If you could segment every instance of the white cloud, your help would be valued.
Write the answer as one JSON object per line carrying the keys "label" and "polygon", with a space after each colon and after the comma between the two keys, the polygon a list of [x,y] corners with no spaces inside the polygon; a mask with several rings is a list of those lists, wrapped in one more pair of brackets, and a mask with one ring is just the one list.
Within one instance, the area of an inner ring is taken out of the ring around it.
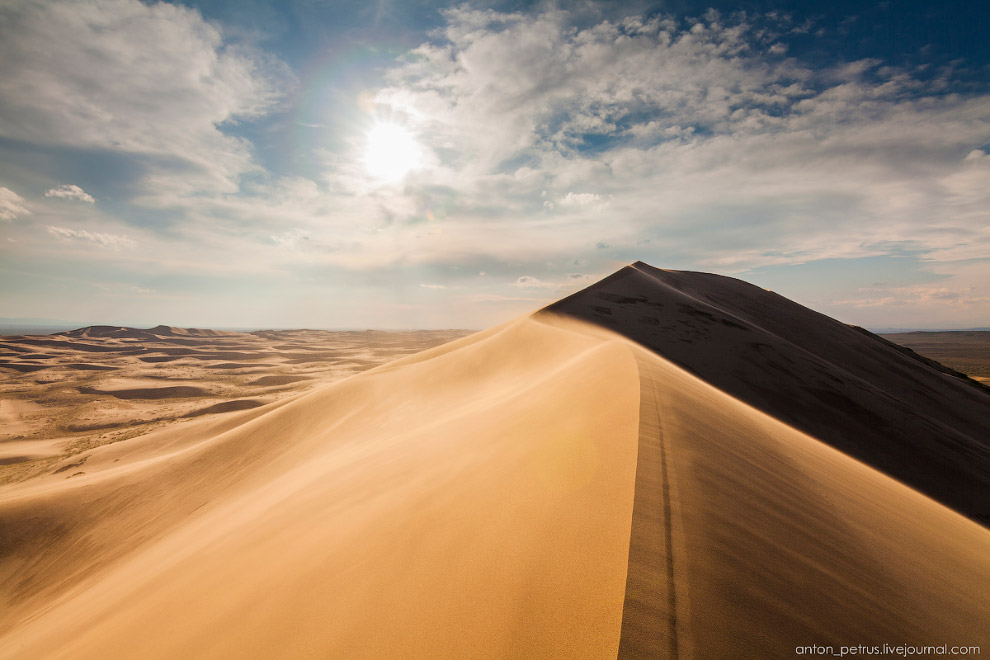
{"label": "white cloud", "polygon": [[95,200],[91,195],[87,193],[79,186],[71,184],[65,184],[50,189],[44,193],[44,197],[52,198],[71,199],[94,204]]}
{"label": "white cloud", "polygon": [[300,228],[295,228],[279,234],[269,236],[271,239],[279,248],[291,250],[299,249],[305,245],[310,238],[309,232]]}
{"label": "white cloud", "polygon": [[24,204],[25,200],[13,191],[0,185],[0,221],[8,221],[22,215],[27,215],[31,213]]}
{"label": "white cloud", "polygon": [[444,249],[466,243],[455,238],[484,228],[483,240],[473,239],[474,253],[511,261],[520,246],[532,260],[590,257],[598,268],[606,259],[667,258],[699,267],[739,272],[759,265],[886,254],[886,245],[909,242],[929,258],[941,260],[988,254],[990,203],[980,146],[990,131],[990,96],[944,94],[944,80],[927,79],[866,59],[815,72],[785,58],[773,32],[713,13],[687,30],[668,20],[632,18],[577,27],[566,10],[529,15],[474,11],[465,7],[446,11],[447,25],[390,74],[391,85],[375,97],[381,107],[409,118],[425,147],[437,155],[437,165],[409,180],[389,220],[390,232],[400,232],[420,208],[437,206],[436,190],[448,190],[446,218],[438,216],[444,239],[435,251],[410,251],[405,260],[442,259]]}
{"label": "white cloud", "polygon": [[80,230],[49,226],[46,231],[60,240],[71,241],[79,241],[90,242],[95,244],[102,248],[113,250],[119,250],[136,247],[137,242],[125,236],[96,232],[91,232],[87,230]]}
{"label": "white cloud", "polygon": [[835,297],[814,301],[816,308],[846,321],[874,328],[909,327],[920,328],[974,327],[987,325],[986,311],[990,308],[990,281],[986,276],[990,259],[984,258],[952,262],[927,262],[923,268],[937,280],[932,282],[905,285],[878,283],[856,289]]}
{"label": "white cloud", "polygon": [[140,296],[157,294],[158,292],[153,289],[125,283],[107,283],[93,282],[94,286],[104,292],[112,294],[129,295],[138,295]]}
{"label": "white cloud", "polygon": [[881,291],[862,291],[863,297],[858,297],[834,301],[830,304],[838,306],[851,306],[855,308],[868,308],[875,307],[908,309],[915,312],[920,309],[930,310],[933,318],[947,318],[947,308],[964,311],[968,310],[979,311],[990,305],[990,296],[976,292],[975,287],[951,288],[942,286],[915,285],[907,287],[888,288]]}
{"label": "white cloud", "polygon": [[586,286],[596,280],[597,278],[593,276],[581,273],[570,273],[558,280],[556,279],[552,281],[544,280],[531,276],[521,276],[511,285],[519,288],[564,290],[569,289],[574,290]]}
{"label": "white cloud", "polygon": [[288,75],[283,65],[258,51],[225,42],[221,32],[192,9],[162,2],[148,5],[137,0],[42,1],[8,3],[0,29],[0,61],[8,63],[0,80],[0,135],[38,144],[113,151],[135,155],[150,169],[145,182],[149,198],[164,194],[157,186],[168,184],[166,197],[204,191],[234,192],[241,174],[255,168],[248,142],[223,133],[220,126],[262,115],[279,99],[279,79]]}
{"label": "white cloud", "polygon": [[464,298],[464,301],[470,303],[523,303],[531,306],[539,304],[544,301],[540,298],[535,298],[512,296],[506,296],[498,294],[472,294]]}
{"label": "white cloud", "polygon": [[[446,12],[447,25],[389,74],[390,84],[375,97],[380,115],[400,117],[431,158],[430,165],[408,175],[399,187],[374,187],[360,165],[361,150],[326,155],[332,170],[324,181],[284,180],[248,188],[249,195],[196,200],[187,212],[198,236],[223,223],[223,245],[247,226],[283,247],[307,245],[306,259],[344,268],[375,269],[394,264],[461,263],[480,258],[524,268],[582,258],[595,273],[636,258],[737,274],[755,266],[887,254],[892,244],[908,244],[926,258],[945,260],[985,255],[990,247],[990,209],[982,150],[970,155],[990,131],[990,97],[947,95],[905,72],[881,67],[871,60],[814,72],[767,52],[778,38],[748,24],[711,15],[687,30],[665,19],[632,18],[577,27],[566,10],[531,15],[473,11],[464,7]],[[562,287],[566,273],[557,270],[541,288]]]}
{"label": "white cloud", "polygon": [[558,285],[552,283],[543,281],[537,278],[530,276],[520,276],[513,285],[517,287],[526,288],[554,288]]}
{"label": "white cloud", "polygon": [[444,285],[420,283],[420,287],[428,289],[437,290],[444,290],[448,288]]}
{"label": "white cloud", "polygon": [[581,207],[602,210],[610,204],[611,195],[602,195],[591,193],[581,193],[569,192],[559,199],[558,204],[564,207]]}
{"label": "white cloud", "polygon": [[775,68],[746,66],[744,59],[748,45],[744,28],[723,25],[715,20],[681,33],[667,20],[630,18],[620,24],[605,22],[583,29],[572,28],[567,12],[553,11],[530,17],[473,11],[463,7],[446,12],[449,23],[440,42],[421,46],[408,64],[393,73],[394,86],[379,93],[378,102],[409,110],[424,121],[424,127],[453,143],[466,145],[457,163],[474,169],[497,167],[520,150],[549,148],[569,154],[593,135],[614,136],[623,133],[632,119],[648,114],[663,118],[664,124],[687,126],[728,121],[735,100],[764,105],[802,90],[791,85],[808,74],[784,63]]}
{"label": "white cloud", "polygon": [[[466,274],[485,269],[491,301],[538,302],[584,282],[582,273],[606,273],[631,260],[737,274],[761,265],[892,254],[903,248],[933,267],[973,260],[966,283],[957,278],[938,285],[976,300],[986,295],[990,246],[990,163],[984,142],[990,130],[990,94],[950,94],[945,76],[894,69],[872,59],[812,71],[783,51],[782,35],[811,28],[789,24],[767,31],[765,17],[725,18],[713,13],[693,25],[666,19],[590,20],[592,9],[504,13],[452,8],[428,42],[394,64],[365,117],[326,123],[328,133],[343,125],[354,134],[337,135],[349,148],[332,152],[312,130],[312,162],[324,163],[325,171],[312,179],[259,172],[248,141],[230,136],[230,127],[265,113],[277,102],[283,69],[264,54],[231,45],[193,10],[171,5],[108,0],[101,2],[22,2],[13,6],[0,38],[1,60],[24,63],[0,80],[0,135],[37,142],[135,155],[149,162],[138,203],[173,207],[166,237],[154,245],[162,270],[284,273],[325,286],[328,271],[444,272],[430,285],[462,290],[453,271],[417,267],[459,265]],[[364,128],[378,117],[403,123],[424,151],[424,164],[390,187],[374,183],[361,163]],[[852,298],[905,299],[901,291]],[[101,243],[73,230],[62,239]],[[935,293],[925,300],[947,306]]]}

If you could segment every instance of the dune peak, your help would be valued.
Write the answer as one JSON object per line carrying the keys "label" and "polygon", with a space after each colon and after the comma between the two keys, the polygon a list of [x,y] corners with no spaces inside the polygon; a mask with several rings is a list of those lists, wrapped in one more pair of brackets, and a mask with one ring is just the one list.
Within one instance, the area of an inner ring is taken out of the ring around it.
{"label": "dune peak", "polygon": [[985,430],[990,428],[990,390],[957,372],[915,355],[865,330],[850,326],[740,279],[703,272],[663,270],[638,261],[539,312],[577,318],[625,336],[734,397],[906,483],[966,515],[978,516],[990,510],[990,447]]}

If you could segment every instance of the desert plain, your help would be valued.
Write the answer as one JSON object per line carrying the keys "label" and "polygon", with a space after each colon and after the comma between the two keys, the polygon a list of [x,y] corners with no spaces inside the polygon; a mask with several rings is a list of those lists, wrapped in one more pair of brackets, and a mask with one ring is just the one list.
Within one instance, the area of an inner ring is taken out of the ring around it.
{"label": "desert plain", "polygon": [[885,334],[881,336],[902,346],[913,350],[920,355],[938,362],[945,366],[962,373],[975,380],[984,383],[990,383],[990,331],[974,331],[917,331]]}

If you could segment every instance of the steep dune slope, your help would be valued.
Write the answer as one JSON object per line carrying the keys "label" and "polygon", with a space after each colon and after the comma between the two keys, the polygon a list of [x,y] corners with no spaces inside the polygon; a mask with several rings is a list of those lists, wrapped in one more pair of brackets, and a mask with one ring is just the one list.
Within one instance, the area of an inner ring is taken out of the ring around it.
{"label": "steep dune slope", "polygon": [[793,658],[798,645],[856,646],[964,644],[988,646],[990,609],[985,590],[990,581],[990,532],[941,505],[820,442],[770,418],[645,351],[637,351],[642,383],[641,432],[627,593],[619,658]]}
{"label": "steep dune slope", "polygon": [[[797,645],[960,644],[989,646],[990,531],[888,476],[745,403],[628,338],[639,325],[616,325],[625,336],[566,315],[546,311],[398,361],[279,404],[162,431],[90,451],[82,478],[53,475],[0,489],[0,658],[206,657],[423,658],[794,658]],[[716,363],[738,346],[707,325],[684,324],[678,332],[715,338],[705,357]],[[613,278],[587,291],[619,296]],[[934,454],[942,439],[926,437],[913,442]],[[805,362],[792,366],[811,382],[818,374]],[[621,309],[643,304],[598,298]],[[630,288],[622,295],[639,300],[643,291]]]}
{"label": "steep dune slope", "polygon": [[990,392],[976,385],[939,372],[920,361],[909,358],[885,342],[765,290],[739,280],[711,274],[660,270],[639,262],[578,293],[548,307],[548,311],[579,318],[620,333],[690,371],[717,388],[885,472],[962,513],[979,518],[990,511]]}

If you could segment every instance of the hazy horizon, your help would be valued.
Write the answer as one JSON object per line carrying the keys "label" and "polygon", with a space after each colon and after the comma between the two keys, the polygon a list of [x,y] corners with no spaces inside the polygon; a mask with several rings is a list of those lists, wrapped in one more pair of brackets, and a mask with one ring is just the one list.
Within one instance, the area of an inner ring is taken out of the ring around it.
{"label": "hazy horizon", "polygon": [[984,37],[987,13],[982,3],[796,3],[772,0],[729,2],[587,3],[574,10],[549,3],[362,3],[195,0],[174,3],[11,1],[0,12],[0,304],[8,318],[51,318],[147,327],[159,324],[216,328],[484,328],[542,307],[634,261],[738,277],[845,322],[878,329],[965,329],[990,326],[990,49]]}

